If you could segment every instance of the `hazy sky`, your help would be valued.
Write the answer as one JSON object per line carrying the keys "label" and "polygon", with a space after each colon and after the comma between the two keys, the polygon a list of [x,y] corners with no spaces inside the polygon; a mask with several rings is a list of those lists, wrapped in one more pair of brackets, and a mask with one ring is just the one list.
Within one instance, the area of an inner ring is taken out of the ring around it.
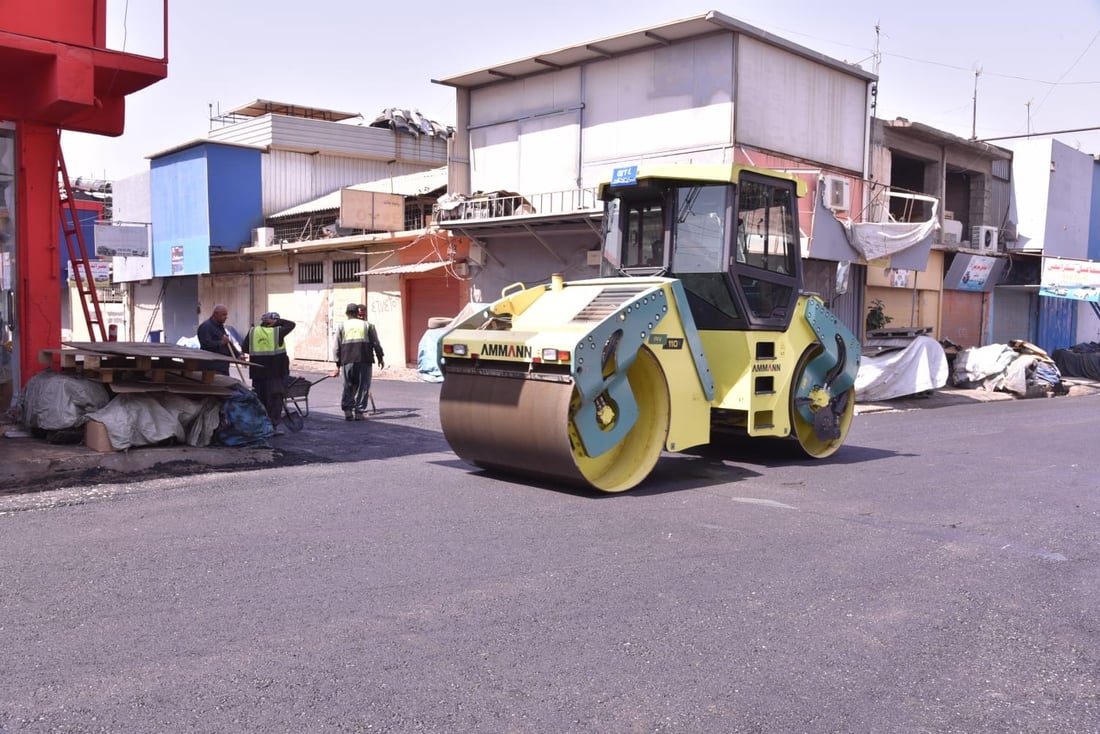
{"label": "hazy sky", "polygon": [[[921,3],[871,2],[867,0],[792,1],[750,0],[689,6],[663,0],[556,0],[538,3],[334,0],[246,2],[218,0],[169,0],[168,78],[127,98],[126,132],[118,139],[65,133],[62,142],[70,176],[119,179],[149,168],[145,157],[207,134],[212,109],[225,111],[258,98],[362,114],[368,124],[387,106],[417,110],[443,124],[454,124],[454,91],[430,80],[715,10],[806,47],[873,71],[877,24],[880,55],[877,117],[904,117],[968,139],[975,126],[978,138],[1100,127],[1100,0],[1064,0],[1047,6],[1039,3],[926,0]],[[110,46],[160,57],[160,0],[109,0]],[[1094,155],[1100,152],[1100,131],[1058,134],[1060,141]],[[974,115],[975,80],[977,75],[977,111]]]}

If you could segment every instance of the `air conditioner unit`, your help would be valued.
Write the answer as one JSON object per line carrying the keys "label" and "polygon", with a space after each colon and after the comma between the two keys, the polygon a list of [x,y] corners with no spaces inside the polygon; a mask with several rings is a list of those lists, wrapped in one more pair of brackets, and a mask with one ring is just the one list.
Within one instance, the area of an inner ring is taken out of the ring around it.
{"label": "air conditioner unit", "polygon": [[850,182],[847,178],[836,176],[824,176],[824,183],[825,189],[824,196],[824,200],[827,207],[833,210],[850,210]]}
{"label": "air conditioner unit", "polygon": [[971,248],[978,250],[984,253],[994,253],[999,250],[998,239],[998,228],[993,226],[976,226],[971,228]]}
{"label": "air conditioner unit", "polygon": [[470,243],[467,260],[479,266],[484,266],[486,261],[486,253],[483,247],[477,243]]}
{"label": "air conditioner unit", "polygon": [[252,229],[252,246],[257,247],[265,247],[274,245],[274,228],[270,227],[261,227]]}
{"label": "air conditioner unit", "polygon": [[951,219],[944,219],[942,240],[944,245],[957,247],[962,239],[963,226],[961,222]]}

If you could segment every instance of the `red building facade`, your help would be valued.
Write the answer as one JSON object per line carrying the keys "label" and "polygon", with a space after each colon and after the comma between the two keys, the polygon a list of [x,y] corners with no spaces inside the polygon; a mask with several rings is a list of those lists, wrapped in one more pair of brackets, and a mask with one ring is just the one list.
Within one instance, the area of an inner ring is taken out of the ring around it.
{"label": "red building facade", "polygon": [[9,0],[0,19],[0,269],[0,341],[7,340],[10,379],[21,385],[43,366],[37,361],[40,350],[61,347],[61,298],[67,287],[58,267],[62,246],[59,240],[60,197],[59,193],[60,131],[66,130],[118,137],[124,132],[126,96],[167,77],[167,0],[162,2],[163,56],[159,59],[108,49],[107,0]]}

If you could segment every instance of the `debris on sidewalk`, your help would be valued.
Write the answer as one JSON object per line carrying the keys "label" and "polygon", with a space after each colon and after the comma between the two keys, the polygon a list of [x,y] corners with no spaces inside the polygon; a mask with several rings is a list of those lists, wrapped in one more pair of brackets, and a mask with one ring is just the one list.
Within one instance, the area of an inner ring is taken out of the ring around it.
{"label": "debris on sidewalk", "polygon": [[1060,371],[1054,361],[1045,351],[1031,343],[1023,340],[1012,340],[1007,344],[995,344],[961,350],[956,358],[951,383],[958,388],[1008,392],[1020,398],[1051,397],[1068,394],[1068,388],[1064,385]]}

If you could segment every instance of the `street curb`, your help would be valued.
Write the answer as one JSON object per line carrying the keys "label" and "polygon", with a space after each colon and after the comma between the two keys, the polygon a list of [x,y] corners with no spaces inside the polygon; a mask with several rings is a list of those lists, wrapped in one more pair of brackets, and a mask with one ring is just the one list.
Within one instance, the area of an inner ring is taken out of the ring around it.
{"label": "street curb", "polygon": [[94,482],[133,481],[147,475],[160,475],[175,467],[178,474],[190,474],[227,469],[237,470],[264,467],[277,461],[276,450],[267,446],[256,448],[168,446],[145,446],[130,450],[111,452],[98,452],[83,446],[50,446],[35,438],[2,438],[7,443],[6,450],[24,458],[0,466],[0,494],[52,489],[79,482]]}
{"label": "street curb", "polygon": [[[895,399],[862,403],[857,400],[855,411],[856,415],[872,413],[937,408],[983,402],[1022,400],[1033,400],[1041,398],[1024,398],[1008,392],[973,389],[962,389],[950,386],[946,386],[929,392],[916,395],[903,396]],[[1078,378],[1065,378],[1061,381],[1068,390],[1067,395],[1051,396],[1055,398],[1078,397],[1100,394],[1100,383]]]}

